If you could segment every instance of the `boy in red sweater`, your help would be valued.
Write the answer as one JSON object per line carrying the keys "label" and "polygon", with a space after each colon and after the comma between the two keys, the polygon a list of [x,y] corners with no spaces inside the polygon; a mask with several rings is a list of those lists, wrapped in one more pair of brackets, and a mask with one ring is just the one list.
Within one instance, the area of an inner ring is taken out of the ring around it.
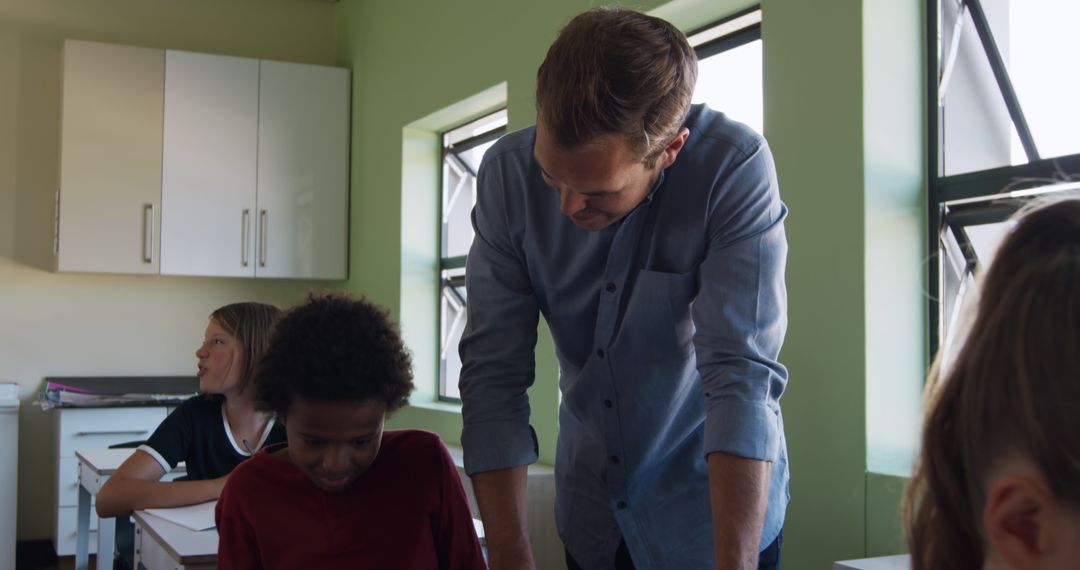
{"label": "boy in red sweater", "polygon": [[256,404],[262,409],[276,412],[285,424],[287,443],[267,448],[233,471],[216,506],[219,537],[218,568],[278,568],[481,569],[486,568],[472,522],[467,500],[451,456],[437,435],[419,430],[382,431],[386,416],[406,404],[413,386],[409,356],[386,311],[366,301],[333,295],[316,297],[289,312],[278,324],[273,340],[255,375]]}

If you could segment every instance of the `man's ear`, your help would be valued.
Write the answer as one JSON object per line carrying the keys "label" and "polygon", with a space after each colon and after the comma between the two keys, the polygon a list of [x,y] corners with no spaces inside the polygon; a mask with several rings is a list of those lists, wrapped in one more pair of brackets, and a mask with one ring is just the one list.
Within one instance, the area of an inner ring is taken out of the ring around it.
{"label": "man's ear", "polygon": [[689,129],[682,126],[677,134],[668,144],[664,149],[658,160],[658,164],[661,170],[665,169],[673,164],[679,153],[684,147],[689,134]]}
{"label": "man's ear", "polygon": [[1055,530],[1052,519],[1056,508],[1056,501],[1051,491],[1041,479],[1028,476],[1006,475],[994,479],[990,484],[983,513],[983,526],[989,548],[987,558],[998,557],[1005,562],[1009,568],[1024,569],[1041,567],[1051,554],[1050,549],[1053,545],[1052,534]]}

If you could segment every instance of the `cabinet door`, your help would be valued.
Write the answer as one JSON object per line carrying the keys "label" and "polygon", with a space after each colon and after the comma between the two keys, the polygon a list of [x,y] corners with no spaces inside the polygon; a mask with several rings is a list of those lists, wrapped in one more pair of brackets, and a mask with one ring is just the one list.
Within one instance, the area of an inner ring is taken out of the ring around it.
{"label": "cabinet door", "polygon": [[57,211],[57,270],[117,273],[159,273],[158,243],[161,207],[162,135],[162,115],[165,50],[68,40],[64,44],[60,177]]}
{"label": "cabinet door", "polygon": [[258,127],[258,247],[256,275],[260,277],[280,277],[344,279],[346,275],[346,252],[348,236],[349,76],[348,69],[292,63],[261,61]]}
{"label": "cabinet door", "polygon": [[182,275],[253,276],[255,267],[254,243],[256,212],[256,152],[258,117],[259,61],[252,59],[169,50],[165,57],[164,139],[163,160],[161,240],[161,274]]}

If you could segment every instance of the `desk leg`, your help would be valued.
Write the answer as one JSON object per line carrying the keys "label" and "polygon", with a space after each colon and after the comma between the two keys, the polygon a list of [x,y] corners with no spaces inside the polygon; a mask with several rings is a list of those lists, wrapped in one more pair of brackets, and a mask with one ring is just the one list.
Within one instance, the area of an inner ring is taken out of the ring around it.
{"label": "desk leg", "polygon": [[88,570],[88,557],[91,497],[87,489],[80,484],[78,487],[78,499],[75,570]]}
{"label": "desk leg", "polygon": [[116,518],[110,517],[99,518],[98,527],[97,564],[97,570],[111,570],[113,565],[115,542]]}

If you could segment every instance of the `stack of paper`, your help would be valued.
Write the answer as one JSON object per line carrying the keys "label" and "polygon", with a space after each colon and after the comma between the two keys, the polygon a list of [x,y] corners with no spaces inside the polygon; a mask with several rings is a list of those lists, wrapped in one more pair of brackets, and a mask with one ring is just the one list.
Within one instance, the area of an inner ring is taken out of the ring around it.
{"label": "stack of paper", "polygon": [[215,528],[215,511],[217,500],[205,503],[183,507],[145,509],[146,513],[153,515],[194,531],[201,531]]}
{"label": "stack of paper", "polygon": [[194,377],[67,377],[65,378],[46,378],[38,403],[45,410],[56,406],[77,407],[119,406],[128,405],[165,405],[178,404],[197,393],[198,379]]}

